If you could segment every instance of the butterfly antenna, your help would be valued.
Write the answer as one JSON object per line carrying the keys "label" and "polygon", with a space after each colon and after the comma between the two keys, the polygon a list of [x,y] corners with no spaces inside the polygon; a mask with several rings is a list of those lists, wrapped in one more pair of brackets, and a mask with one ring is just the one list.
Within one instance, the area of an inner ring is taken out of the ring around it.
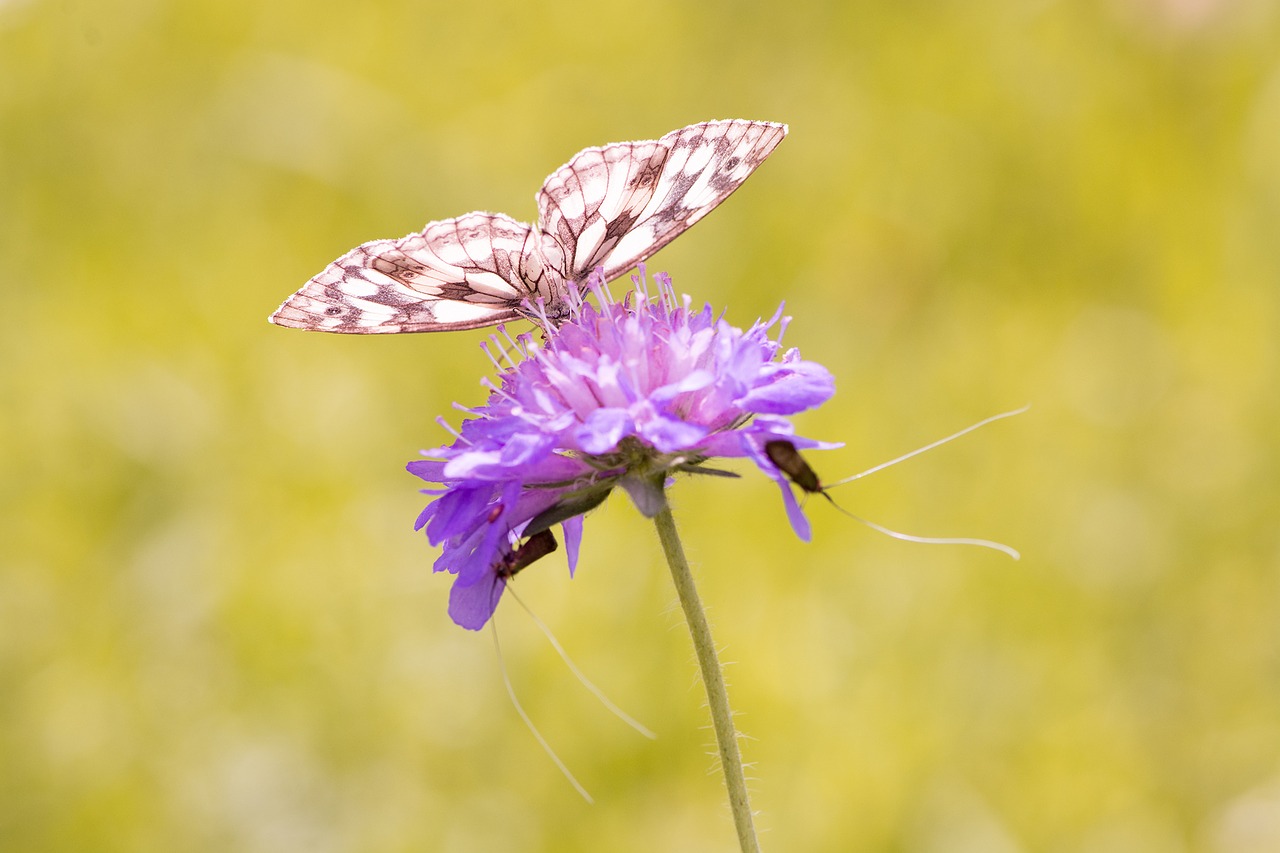
{"label": "butterfly antenna", "polygon": [[519,702],[512,686],[501,650],[496,628],[491,624],[494,643],[505,688],[516,711],[540,745],[576,791],[590,804],[594,804],[594,800],[583,786],[577,780],[547,742],[535,726]]}
{"label": "butterfly antenna", "polygon": [[940,446],[995,421],[1024,413],[1030,409],[1030,404],[1014,410],[994,415],[969,426],[953,434],[891,460],[877,465],[862,472],[829,484],[825,484],[823,488],[828,489],[857,480]]}
{"label": "butterfly antenna", "polygon": [[543,621],[538,618],[508,584],[507,591],[543,633],[551,645],[569,669],[586,689],[594,695],[604,707],[640,734],[650,739],[656,739],[656,735],[650,730],[625,712],[614,703],[593,683],[585,676],[568,655],[550,629]]}

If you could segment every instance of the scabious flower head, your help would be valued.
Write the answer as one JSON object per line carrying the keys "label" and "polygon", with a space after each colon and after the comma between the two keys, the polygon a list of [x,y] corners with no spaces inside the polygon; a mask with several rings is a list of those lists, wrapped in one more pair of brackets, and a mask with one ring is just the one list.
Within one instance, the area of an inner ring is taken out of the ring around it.
{"label": "scabious flower head", "polygon": [[462,627],[479,630],[492,615],[516,560],[519,540],[561,523],[571,574],[576,566],[585,512],[599,504],[613,488],[621,485],[644,515],[652,517],[663,507],[663,485],[674,472],[698,473],[705,462],[716,457],[748,457],[780,485],[793,529],[807,541],[810,528],[784,475],[762,451],[768,441],[785,438],[801,449],[839,446],[797,437],[785,416],[817,406],[834,394],[834,379],[822,365],[804,360],[767,335],[772,327],[786,328],[781,311],[743,331],[714,315],[710,305],[694,312],[689,297],[677,300],[669,278],[659,274],[655,296],[642,277],[633,279],[638,289],[618,303],[597,274],[586,285],[600,304],[598,308],[579,297],[571,299],[568,319],[556,328],[544,321],[544,344],[527,334],[515,339],[492,337],[507,363],[484,406],[471,409],[453,444],[423,452],[430,459],[408,463],[410,473],[442,487],[422,491],[436,497],[419,516],[415,529],[425,528],[431,544],[444,546],[434,569],[457,574],[450,597],[449,615]]}

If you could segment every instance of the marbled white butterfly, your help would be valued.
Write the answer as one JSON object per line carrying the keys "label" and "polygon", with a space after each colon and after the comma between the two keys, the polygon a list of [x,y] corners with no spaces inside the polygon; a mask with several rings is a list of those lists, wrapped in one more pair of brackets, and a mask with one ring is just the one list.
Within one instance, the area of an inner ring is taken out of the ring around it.
{"label": "marbled white butterfly", "polygon": [[277,325],[327,332],[367,334],[456,330],[487,326],[525,316],[524,304],[542,299],[548,319],[563,318],[567,291],[599,266],[610,281],[645,260],[712,210],[740,186],[786,136],[786,125],[731,119],[691,125],[655,140],[612,144],[583,150],[548,178],[536,196],[539,217],[532,227],[502,214],[478,212],[428,224],[422,231],[397,240],[378,240],[361,245],[336,260],[281,305],[269,320]]}

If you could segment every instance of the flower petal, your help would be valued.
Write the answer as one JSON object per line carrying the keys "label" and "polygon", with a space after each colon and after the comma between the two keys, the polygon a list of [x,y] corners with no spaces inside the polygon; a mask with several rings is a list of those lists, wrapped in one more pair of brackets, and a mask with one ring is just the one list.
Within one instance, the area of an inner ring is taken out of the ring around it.
{"label": "flower petal", "polygon": [[783,489],[786,513],[797,534],[806,541],[812,533],[791,485],[762,450],[768,441],[782,439],[802,448],[834,446],[796,436],[786,416],[819,405],[834,394],[834,379],[822,365],[802,360],[797,349],[783,351],[779,340],[788,320],[781,312],[742,331],[706,306],[695,310],[689,296],[678,300],[668,278],[659,276],[620,303],[611,298],[598,275],[586,284],[600,305],[588,304],[576,288],[569,295],[569,316],[554,326],[547,323],[541,343],[529,335],[492,339],[511,366],[500,374],[485,405],[469,409],[453,444],[425,453],[430,459],[408,463],[411,474],[443,486],[415,522],[443,552],[433,568],[457,574],[450,598],[450,615],[465,628],[479,628],[490,618],[506,584],[501,571],[517,541],[561,524],[571,576],[579,560],[585,515],[621,484],[642,514],[653,518],[666,504],[665,491],[675,475],[717,457],[748,457]]}
{"label": "flower petal", "polygon": [[803,541],[807,542],[811,540],[811,526],[801,507],[796,499],[794,491],[790,483],[785,478],[781,477],[776,480],[782,491],[785,509],[792,527],[798,537]]}
{"label": "flower petal", "polygon": [[494,574],[491,578],[491,582],[464,585],[456,580],[451,590],[448,612],[453,621],[461,627],[471,630],[481,630],[492,616],[505,588],[505,581]]}
{"label": "flower petal", "polygon": [[575,432],[576,441],[582,450],[590,454],[602,454],[613,450],[621,439],[634,432],[635,426],[629,413],[625,409],[610,408],[594,410]]}
{"label": "flower petal", "polygon": [[578,515],[563,522],[561,526],[564,538],[566,555],[570,577],[573,577],[577,564],[584,528],[584,515]]}
{"label": "flower petal", "polygon": [[757,413],[790,414],[815,407],[825,402],[834,394],[834,377],[823,367],[813,362],[801,362],[790,365],[774,365],[762,372],[767,378],[767,382],[753,388],[740,402],[744,410]]}

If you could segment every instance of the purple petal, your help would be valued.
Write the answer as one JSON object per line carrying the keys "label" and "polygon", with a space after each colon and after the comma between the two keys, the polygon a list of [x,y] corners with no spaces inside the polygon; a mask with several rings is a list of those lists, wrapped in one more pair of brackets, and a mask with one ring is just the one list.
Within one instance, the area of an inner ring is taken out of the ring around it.
{"label": "purple petal", "polygon": [[451,589],[448,611],[450,616],[457,625],[470,630],[481,630],[492,616],[505,588],[505,581],[495,574],[486,582],[464,585],[456,581]]}
{"label": "purple petal", "polygon": [[493,494],[493,487],[489,484],[483,484],[479,487],[457,488],[436,500],[439,509],[434,518],[430,518],[426,526],[428,539],[434,546],[450,538],[467,534],[474,526],[476,517],[484,512]]}
{"label": "purple petal", "polygon": [[407,463],[406,468],[409,472],[429,482],[443,482],[443,470],[446,463],[442,461],[432,460],[415,460]]}
{"label": "purple petal", "polygon": [[648,395],[651,400],[660,403],[666,402],[680,395],[702,390],[714,384],[716,378],[711,372],[704,370],[695,370],[673,383],[660,388],[656,389]]}
{"label": "purple petal", "polygon": [[575,437],[583,451],[593,454],[601,454],[614,450],[621,439],[633,433],[635,428],[630,414],[624,409],[609,408],[595,410],[576,431]]}
{"label": "purple petal", "polygon": [[676,418],[657,416],[642,425],[639,433],[659,451],[666,453],[676,452],[698,446],[707,434],[707,429],[701,425],[686,422]]}
{"label": "purple petal", "polygon": [[573,577],[578,560],[584,527],[584,515],[578,515],[564,521],[561,526],[564,538],[566,554],[570,576]]}
{"label": "purple petal", "polygon": [[[469,408],[454,442],[407,466],[416,477],[443,485],[414,523],[444,549],[434,568],[457,574],[450,596],[449,614],[462,626],[476,630],[490,619],[506,585],[498,573],[512,537],[540,516],[561,525],[571,576],[576,572],[589,499],[622,484],[641,513],[651,518],[667,504],[662,480],[669,486],[674,465],[693,451],[707,457],[749,457],[784,490],[784,508],[797,535],[808,541],[812,531],[790,484],[762,451],[767,440],[786,439],[803,449],[834,446],[796,436],[786,416],[819,405],[834,394],[834,379],[823,366],[802,360],[797,349],[783,350],[780,342],[787,320],[781,312],[742,331],[706,306],[694,310],[690,297],[677,298],[668,279],[659,277],[635,299],[615,303],[597,275],[585,288],[597,296],[599,308],[583,302],[577,288],[568,295],[568,317],[538,345],[530,335],[493,343],[512,355],[484,406]],[[636,464],[612,454],[623,440],[635,436]],[[566,511],[580,514],[561,521]]]}
{"label": "purple petal", "polygon": [[782,490],[784,503],[789,520],[794,531],[801,540],[807,542],[811,540],[811,528],[808,520],[796,499],[794,492],[789,482],[783,477],[778,477],[776,481]]}
{"label": "purple petal", "polygon": [[435,501],[427,505],[418,516],[413,527],[415,532],[420,531],[436,513],[439,507],[439,502]]}
{"label": "purple petal", "polygon": [[825,402],[834,394],[834,378],[824,367],[812,362],[802,362],[794,365],[775,365],[778,369],[767,383],[753,388],[739,403],[744,410],[757,413],[790,414],[815,407]]}

